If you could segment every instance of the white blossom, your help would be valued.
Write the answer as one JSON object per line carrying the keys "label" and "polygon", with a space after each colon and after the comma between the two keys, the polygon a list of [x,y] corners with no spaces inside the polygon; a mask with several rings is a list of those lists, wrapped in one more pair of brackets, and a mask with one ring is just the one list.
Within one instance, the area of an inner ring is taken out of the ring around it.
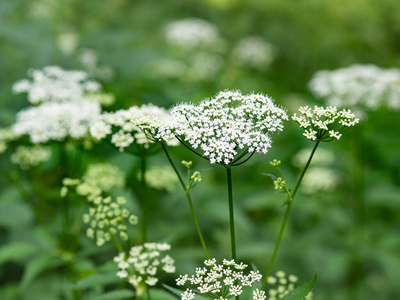
{"label": "white blossom", "polygon": [[300,127],[305,129],[304,136],[308,139],[315,141],[317,140],[322,141],[328,141],[341,138],[342,133],[345,129],[356,125],[359,121],[351,111],[344,109],[340,111],[335,107],[331,106],[325,107],[321,107],[315,106],[313,110],[310,107],[306,106],[299,108],[300,115],[294,114],[291,118],[298,123]]}
{"label": "white blossom", "polygon": [[81,71],[72,71],[64,70],[57,66],[48,66],[40,70],[30,70],[28,73],[32,80],[32,81],[25,79],[14,84],[13,89],[14,93],[19,93],[26,92],[28,95],[28,101],[33,104],[38,104],[48,102],[82,101],[84,98],[85,93],[96,92],[101,91],[101,85],[97,82],[88,79],[88,73]]}
{"label": "white blossom", "polygon": [[[117,264],[120,270],[117,272],[117,276],[127,279],[130,284],[136,288],[143,282],[149,286],[155,286],[159,279],[156,277],[166,273],[174,273],[175,271],[174,260],[168,255],[161,253],[170,250],[170,245],[165,243],[146,243],[142,245],[132,247],[128,253],[121,252],[118,256],[114,257],[114,260]],[[121,271],[123,275],[125,275],[124,271],[128,272],[128,276],[121,277]]]}
{"label": "white blossom", "polygon": [[96,121],[100,114],[101,109],[99,104],[91,101],[74,101],[70,102],[55,103],[49,102],[36,107],[29,107],[17,113],[16,122],[13,126],[14,132],[18,135],[29,135],[31,142],[35,144],[48,142],[50,140],[62,141],[68,137],[75,139],[87,138],[89,134],[89,127]]}
{"label": "white blossom", "polygon": [[171,112],[174,118],[172,122],[161,126],[158,137],[165,139],[176,137],[187,143],[194,149],[201,148],[203,156],[208,158],[211,164],[217,163],[226,164],[232,163],[239,152],[250,153],[256,152],[267,153],[272,143],[270,133],[283,130],[283,121],[289,119],[285,110],[275,105],[272,99],[261,94],[253,94],[243,95],[238,91],[225,91],[219,93],[214,97],[203,101],[199,105],[183,103],[174,107]]}
{"label": "white blossom", "polygon": [[[138,106],[133,106],[126,110],[119,110],[115,112],[107,112],[100,115],[90,128],[90,132],[92,136],[98,139],[106,138],[109,135],[111,135],[111,142],[121,151],[133,144],[142,145],[146,148],[149,148],[149,145],[161,140],[156,137],[160,126],[171,121],[171,116],[166,109],[150,104],[146,105]],[[174,138],[170,138],[165,140],[168,145],[175,146],[180,143]]]}
{"label": "white blossom", "polygon": [[341,108],[345,107],[362,110],[375,110],[381,106],[385,106],[391,109],[396,110],[400,109],[400,69],[383,69],[373,65],[352,65],[352,66],[331,71],[325,70],[317,72],[310,81],[309,86],[310,90],[316,97],[324,99],[327,105],[336,106]]}
{"label": "white blossom", "polygon": [[[238,264],[233,260],[223,260],[222,264],[218,264],[214,257],[213,259],[204,261],[205,267],[196,269],[195,275],[190,276],[186,274],[184,275],[180,275],[176,281],[176,282],[179,287],[189,283],[194,287],[188,289],[180,295],[182,300],[194,298],[196,293],[205,295],[213,299],[228,299],[232,297],[241,295],[244,287],[251,287],[253,283],[262,279],[262,275],[257,271],[251,271],[247,276],[244,272],[245,267],[248,267],[242,263]],[[263,293],[257,290],[253,294],[253,300],[264,300]]]}

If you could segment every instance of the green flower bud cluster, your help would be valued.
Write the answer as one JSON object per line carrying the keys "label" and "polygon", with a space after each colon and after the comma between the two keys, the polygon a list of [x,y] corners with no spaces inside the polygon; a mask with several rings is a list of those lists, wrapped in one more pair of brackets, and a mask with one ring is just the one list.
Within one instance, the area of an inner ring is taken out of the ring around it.
{"label": "green flower bud cluster", "polygon": [[36,145],[34,146],[18,146],[15,152],[11,156],[11,162],[20,166],[24,170],[37,166],[41,163],[49,160],[51,156],[51,150],[44,146]]}
{"label": "green flower bud cluster", "polygon": [[117,273],[118,277],[127,279],[129,283],[137,289],[137,293],[140,294],[140,291],[144,285],[153,286],[158,282],[157,276],[163,273],[175,273],[175,268],[174,264],[175,260],[168,255],[164,255],[161,253],[170,250],[171,246],[165,243],[146,243],[143,245],[132,247],[128,253],[121,252],[118,256],[114,257],[114,261],[118,264],[119,271]]}
{"label": "green flower bud cluster", "polygon": [[92,239],[95,239],[98,246],[101,246],[112,239],[112,237],[117,235],[124,240],[128,240],[126,221],[133,225],[137,224],[138,220],[137,216],[131,214],[129,210],[122,206],[126,203],[126,199],[122,197],[118,197],[114,202],[109,195],[108,197],[97,197],[93,202],[93,207],[89,208],[89,213],[83,214],[83,222],[89,225],[89,227],[86,232],[87,236]]}
{"label": "green flower bud cluster", "polygon": [[[268,296],[267,300],[276,300],[282,298],[296,287],[296,284],[298,280],[297,276],[293,275],[286,276],[285,272],[281,271],[277,271],[279,272],[276,272],[275,276],[270,276],[266,279],[268,284],[274,286],[268,290]],[[305,298],[304,296],[304,300],[311,300],[312,298],[312,292],[310,292]]]}
{"label": "green flower bud cluster", "polygon": [[89,212],[83,215],[83,223],[90,225],[86,232],[88,238],[95,239],[98,246],[101,246],[113,238],[117,236],[124,240],[128,240],[127,223],[132,225],[137,224],[138,220],[137,216],[133,214],[125,207],[126,199],[122,197],[118,197],[114,200],[109,196],[102,195],[115,186],[122,186],[125,180],[122,172],[117,167],[107,164],[96,164],[90,166],[88,170],[81,179],[64,178],[61,193],[62,198],[66,196],[70,188],[74,188],[78,195],[86,197],[90,205]]}

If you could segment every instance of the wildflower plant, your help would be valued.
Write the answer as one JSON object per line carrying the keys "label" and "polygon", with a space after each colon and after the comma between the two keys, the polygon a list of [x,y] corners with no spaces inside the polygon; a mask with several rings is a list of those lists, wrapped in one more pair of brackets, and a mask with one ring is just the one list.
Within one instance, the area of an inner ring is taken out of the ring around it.
{"label": "wildflower plant", "polygon": [[240,296],[243,292],[244,289],[248,288],[253,290],[253,300],[262,300],[266,299],[265,292],[258,289],[257,288],[252,289],[253,283],[258,282],[262,279],[262,275],[257,271],[251,270],[247,275],[244,271],[247,267],[247,265],[242,263],[237,263],[233,260],[223,260],[222,264],[218,264],[215,258],[204,261],[205,266],[201,268],[196,268],[195,274],[191,276],[187,275],[180,275],[176,281],[178,286],[185,286],[186,283],[190,283],[191,287],[186,289],[181,295],[181,300],[190,300],[194,299],[196,294],[207,296],[208,298],[222,300]]}
{"label": "wildflower plant", "polygon": [[175,273],[174,259],[164,252],[169,251],[172,247],[166,243],[153,243],[145,243],[142,245],[132,247],[128,253],[120,252],[118,256],[114,257],[114,262],[117,263],[119,270],[116,276],[127,280],[136,290],[138,298],[145,290],[147,295],[147,299],[150,299],[148,286],[155,286],[161,277],[166,274]]}
{"label": "wildflower plant", "polygon": [[20,166],[22,170],[26,170],[32,167],[36,167],[40,164],[49,160],[51,156],[51,150],[46,147],[38,145],[30,146],[21,146],[23,145],[17,147],[15,151],[11,156],[11,162]]}

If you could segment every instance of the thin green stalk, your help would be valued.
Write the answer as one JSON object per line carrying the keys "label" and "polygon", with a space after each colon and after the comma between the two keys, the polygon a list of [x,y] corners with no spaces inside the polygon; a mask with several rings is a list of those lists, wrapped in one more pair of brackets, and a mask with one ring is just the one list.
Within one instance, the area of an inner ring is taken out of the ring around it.
{"label": "thin green stalk", "polygon": [[124,252],[124,249],[123,248],[116,237],[115,236],[115,235],[109,232],[112,240],[118,251],[120,253]]}
{"label": "thin green stalk", "polygon": [[313,149],[305,166],[302,171],[295,187],[292,193],[288,191],[288,202],[284,218],[282,222],[278,238],[275,246],[274,251],[272,256],[265,276],[263,281],[262,288],[264,290],[267,283],[268,276],[270,275],[273,265],[277,255],[278,251],[288,219],[293,202],[293,200],[299,188],[305,174],[310,164],[316,150],[320,142],[318,139]]}
{"label": "thin green stalk", "polygon": [[231,243],[231,247],[232,257],[236,262],[236,245],[234,219],[233,195],[232,190],[232,183],[231,168],[230,166],[226,166],[227,172],[228,191],[229,205],[230,226]]}
{"label": "thin green stalk", "polygon": [[146,288],[146,292],[147,300],[151,300],[150,291],[149,292],[149,288],[146,284],[145,290]]}
{"label": "thin green stalk", "polygon": [[[147,242],[147,233],[148,215],[147,202],[143,197],[140,202],[141,204],[141,215],[142,213],[141,230],[142,241],[143,243]],[[142,196],[145,194],[146,190],[146,182],[145,178],[146,172],[146,159],[145,155],[141,155],[141,176],[140,181],[142,185],[142,192],[143,192]]]}
{"label": "thin green stalk", "polygon": [[181,176],[171,158],[164,144],[165,143],[161,143],[163,149],[166,155],[168,160],[176,174],[178,178],[181,185],[185,192],[190,208],[197,232],[201,243],[207,260],[209,260],[210,259],[204,239],[200,228],[194,208],[190,194],[189,184],[185,185],[185,184]]}

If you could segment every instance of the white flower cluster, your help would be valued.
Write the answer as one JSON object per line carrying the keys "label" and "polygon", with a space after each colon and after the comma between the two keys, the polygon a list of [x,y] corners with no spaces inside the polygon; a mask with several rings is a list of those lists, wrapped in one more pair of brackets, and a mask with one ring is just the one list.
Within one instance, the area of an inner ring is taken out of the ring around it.
{"label": "white flower cluster", "polygon": [[383,69],[373,65],[352,65],[352,66],[331,71],[324,70],[316,73],[311,80],[309,84],[310,91],[316,96],[325,100],[328,105],[340,107],[345,107],[374,110],[383,105],[395,110],[400,109],[400,70],[396,69]]}
{"label": "white flower cluster", "polygon": [[[191,289],[189,288],[181,294],[181,300],[191,300],[195,298],[196,293],[208,296],[212,299],[225,300],[242,294],[244,287],[251,287],[253,283],[262,279],[262,275],[257,271],[250,271],[248,275],[244,275],[244,271],[248,266],[242,263],[238,264],[233,260],[228,260],[224,259],[222,264],[218,264],[215,258],[204,261],[205,267],[201,268],[196,268],[196,274],[189,277],[188,275],[180,275],[176,281],[178,286],[183,286],[188,282],[195,287]],[[267,299],[264,292],[257,289],[253,291],[253,300],[262,300]]]}
{"label": "white flower cluster", "polygon": [[168,273],[175,273],[174,259],[167,255],[161,253],[170,250],[170,245],[165,243],[146,243],[143,245],[135,246],[131,248],[128,254],[121,252],[118,256],[114,257],[114,261],[118,264],[119,271],[117,273],[118,277],[127,279],[129,283],[137,289],[142,285],[155,286],[159,279],[157,277],[161,272]]}
{"label": "white flower cluster", "polygon": [[292,119],[298,123],[300,127],[305,129],[305,133],[303,135],[308,139],[312,140],[329,141],[335,139],[340,139],[341,136],[344,129],[356,125],[359,121],[351,111],[344,109],[340,111],[335,107],[331,106],[325,107],[314,106],[314,110],[307,106],[299,108],[300,116],[293,114]]}
{"label": "white flower cluster", "polygon": [[88,80],[88,73],[81,71],[68,71],[56,66],[48,66],[43,68],[43,70],[31,70],[27,73],[32,77],[32,81],[26,79],[16,82],[13,87],[13,93],[20,93],[24,92],[28,93],[28,101],[33,104],[38,104],[46,102],[60,102],[81,101],[84,97],[84,93],[96,92],[101,90],[101,86],[97,81]]}
{"label": "white flower cluster", "polygon": [[29,135],[31,143],[45,143],[51,140],[62,141],[68,137],[75,139],[80,139],[87,138],[89,133],[88,130],[101,113],[101,109],[98,103],[90,101],[54,103],[45,103],[36,107],[30,107],[19,112],[16,117],[17,119],[13,127],[14,132],[19,135]]}
{"label": "white flower cluster", "polygon": [[[276,300],[282,298],[296,287],[296,284],[298,280],[297,276],[293,275],[286,276],[285,272],[281,271],[277,271],[276,276],[269,276],[267,279],[267,283],[274,286],[268,290],[268,296],[267,300]],[[312,298],[312,292],[310,292],[305,298],[304,296],[304,300],[311,300]]]}
{"label": "white flower cluster", "polygon": [[[140,106],[133,106],[126,110],[119,110],[115,112],[103,113],[91,127],[90,132],[93,137],[97,139],[103,139],[107,137],[107,135],[111,135],[111,142],[122,151],[134,143],[148,148],[150,144],[159,141],[156,137],[160,126],[171,121],[171,117],[166,109],[155,106],[150,104]],[[166,140],[167,144],[171,146],[175,146],[179,144],[178,140],[171,138]]]}
{"label": "white flower cluster", "polygon": [[37,106],[30,106],[18,113],[16,122],[13,127],[16,134],[21,135],[29,135],[30,139],[32,143],[44,143],[50,140],[61,141],[68,137],[75,139],[83,139],[89,137],[88,129],[101,113],[101,107],[98,101],[111,101],[109,95],[96,93],[101,90],[101,85],[95,81],[88,80],[88,73],[81,71],[70,71],[64,70],[57,66],[48,66],[40,70],[31,70],[29,73],[32,81],[27,79],[17,82],[13,87],[13,92],[18,93],[26,92],[28,95],[28,101]]}
{"label": "white flower cluster", "polygon": [[266,42],[263,38],[255,36],[249,36],[251,37],[246,37],[238,41],[237,45],[233,48],[233,57],[236,63],[263,71],[263,70],[267,69],[274,58],[274,47],[270,43]]}
{"label": "white flower cluster", "polygon": [[167,25],[165,29],[165,35],[168,42],[173,45],[176,45],[185,49],[191,49],[214,44],[218,41],[219,37],[218,29],[213,25],[207,21],[201,19],[193,18],[189,18],[181,20],[172,22]]}
{"label": "white flower cluster", "polygon": [[271,146],[272,141],[269,133],[283,130],[283,120],[289,120],[285,110],[275,105],[273,100],[267,96],[260,94],[253,94],[243,95],[238,91],[223,91],[212,98],[204,100],[198,105],[184,103],[174,107],[171,112],[174,118],[173,122],[160,128],[160,137],[167,139],[176,136],[189,143],[193,149],[200,148],[204,152],[204,156],[209,158],[211,164],[218,163],[229,165],[233,160],[240,150],[251,153],[257,151],[265,154]]}
{"label": "white flower cluster", "polygon": [[32,146],[18,146],[14,153],[11,156],[11,162],[18,165],[23,169],[26,170],[32,167],[38,166],[41,163],[49,160],[51,156],[51,150],[46,147],[38,145]]}

